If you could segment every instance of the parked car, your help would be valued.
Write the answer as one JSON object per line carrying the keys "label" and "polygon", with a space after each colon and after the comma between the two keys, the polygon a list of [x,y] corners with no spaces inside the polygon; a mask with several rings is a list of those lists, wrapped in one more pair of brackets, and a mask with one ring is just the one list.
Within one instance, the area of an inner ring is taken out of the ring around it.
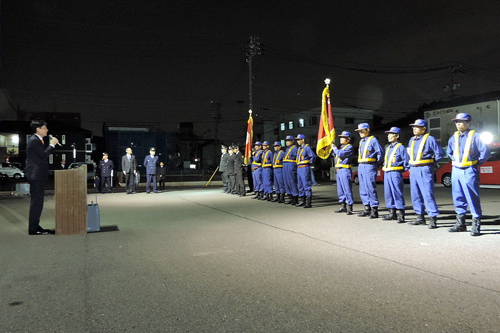
{"label": "parked car", "polygon": [[[480,177],[480,184],[485,185],[500,185],[500,144],[490,144],[489,147],[491,152],[491,156],[489,160],[485,163],[479,167]],[[439,167],[436,173],[436,183],[442,183],[446,187],[451,187],[451,178],[452,166],[451,161]]]}
{"label": "parked car", "polygon": [[68,169],[74,169],[79,167],[83,165],[87,165],[87,179],[89,180],[93,180],[95,177],[96,168],[96,164],[92,162],[87,163],[85,162],[74,162],[76,163],[71,163]]}
{"label": "parked car", "polygon": [[25,177],[25,176],[22,170],[12,164],[3,162],[2,164],[1,162],[0,172],[2,172],[6,174],[9,178],[12,178],[18,180]]}

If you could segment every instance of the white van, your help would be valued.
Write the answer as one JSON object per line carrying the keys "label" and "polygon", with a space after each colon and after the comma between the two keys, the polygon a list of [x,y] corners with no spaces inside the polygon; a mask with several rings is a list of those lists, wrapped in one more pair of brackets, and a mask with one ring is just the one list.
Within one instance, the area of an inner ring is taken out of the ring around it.
{"label": "white van", "polygon": [[17,180],[18,180],[25,177],[25,176],[22,170],[8,163],[3,162],[2,164],[1,162],[0,172],[6,173],[9,178],[13,178]]}

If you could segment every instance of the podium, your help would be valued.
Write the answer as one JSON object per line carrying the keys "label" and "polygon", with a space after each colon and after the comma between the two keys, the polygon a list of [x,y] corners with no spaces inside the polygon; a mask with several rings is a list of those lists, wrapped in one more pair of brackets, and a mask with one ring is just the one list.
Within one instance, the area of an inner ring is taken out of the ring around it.
{"label": "podium", "polygon": [[87,234],[87,166],[83,165],[75,169],[59,170],[55,170],[55,231],[56,235]]}

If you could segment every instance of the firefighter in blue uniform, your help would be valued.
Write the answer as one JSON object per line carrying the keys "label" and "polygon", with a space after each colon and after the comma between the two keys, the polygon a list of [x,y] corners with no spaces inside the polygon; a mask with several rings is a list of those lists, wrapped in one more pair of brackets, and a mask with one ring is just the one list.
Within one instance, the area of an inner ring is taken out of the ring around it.
{"label": "firefighter in blue uniform", "polygon": [[388,208],[389,214],[383,216],[382,220],[397,220],[397,223],[405,223],[405,201],[403,192],[404,188],[403,173],[409,169],[409,156],[406,149],[399,140],[401,129],[397,127],[392,127],[388,132],[387,130],[389,144],[386,149],[383,168],[384,174],[384,190],[386,206]]}
{"label": "firefighter in blue uniform", "polygon": [[[105,153],[103,153],[103,158],[100,162],[99,166],[101,177],[101,193],[112,193],[111,182],[111,178],[113,174],[114,165],[112,161],[108,159],[108,155],[105,151]],[[107,190],[104,189],[106,188]]]}
{"label": "firefighter in blue uniform", "polygon": [[259,199],[263,197],[262,171],[262,162],[263,152],[261,149],[263,144],[259,141],[254,143],[255,152],[252,159],[252,175],[254,187],[254,196],[250,199]]}
{"label": "firefighter in blue uniform", "polygon": [[287,135],[285,139],[286,148],[285,153],[283,160],[283,175],[285,187],[285,191],[288,195],[288,199],[284,204],[290,204],[294,205],[298,204],[298,195],[297,164],[296,160],[298,148],[294,143],[294,137],[291,135]]}
{"label": "firefighter in blue uniform", "polygon": [[269,147],[269,142],[265,140],[262,144],[263,148],[262,167],[262,179],[264,191],[264,197],[260,199],[262,200],[272,201],[273,197],[273,154]]}
{"label": "firefighter in blue uniform", "polygon": [[144,162],[144,166],[146,169],[147,178],[146,189],[146,193],[150,194],[150,184],[152,180],[153,185],[153,189],[154,193],[158,193],[157,188],[156,175],[157,171],[156,170],[158,162],[158,158],[155,154],[155,148],[151,148],[150,151],[150,155],[146,156]]}
{"label": "firefighter in blue uniform", "polygon": [[359,165],[358,170],[359,186],[360,196],[364,206],[365,210],[357,215],[361,217],[368,216],[373,219],[378,217],[378,212],[379,202],[376,188],[377,166],[381,164],[384,153],[383,149],[378,141],[374,136],[370,136],[370,128],[368,123],[360,123],[355,131],[359,133],[361,140],[359,145],[358,160]]}
{"label": "firefighter in blue uniform", "polygon": [[354,149],[351,143],[351,133],[347,131],[343,131],[339,136],[341,145],[338,147],[334,144],[332,144],[332,153],[334,156],[334,163],[336,170],[337,189],[339,200],[341,204],[341,208],[333,211],[336,213],[341,213],[345,212],[348,216],[353,214],[352,173],[351,165],[354,154]]}
{"label": "firefighter in blue uniform", "polygon": [[444,156],[444,151],[433,136],[426,133],[427,127],[426,121],[422,119],[417,119],[414,123],[409,125],[413,127],[414,136],[409,141],[411,198],[413,207],[418,217],[413,221],[408,222],[412,225],[425,225],[426,221],[424,217],[424,203],[425,209],[429,217],[429,229],[437,229],[437,217],[440,213],[436,203],[434,192],[434,171],[437,164]]}
{"label": "firefighter in blue uniform", "polygon": [[313,151],[309,145],[305,143],[305,135],[299,133],[296,138],[299,145],[297,153],[297,173],[298,183],[299,197],[301,198],[301,202],[297,203],[296,206],[297,207],[311,208],[312,195],[311,182],[311,175],[310,170],[311,166],[314,162],[316,157]]}
{"label": "firefighter in blue uniform", "polygon": [[274,187],[277,197],[271,201],[273,202],[284,203],[285,189],[283,173],[283,159],[285,154],[281,148],[282,146],[280,141],[276,141],[273,146],[275,151],[273,155],[273,165],[274,183]]}
{"label": "firefighter in blue uniform", "polygon": [[475,131],[470,129],[471,123],[471,116],[466,113],[460,113],[451,121],[454,121],[457,129],[453,136],[449,139],[447,152],[452,161],[452,192],[457,221],[453,228],[448,229],[451,232],[460,232],[467,231],[465,220],[468,205],[473,218],[471,236],[480,236],[480,228],[482,212],[479,193],[480,175],[478,167],[487,161],[490,157],[490,152],[486,144],[480,139],[480,135]]}

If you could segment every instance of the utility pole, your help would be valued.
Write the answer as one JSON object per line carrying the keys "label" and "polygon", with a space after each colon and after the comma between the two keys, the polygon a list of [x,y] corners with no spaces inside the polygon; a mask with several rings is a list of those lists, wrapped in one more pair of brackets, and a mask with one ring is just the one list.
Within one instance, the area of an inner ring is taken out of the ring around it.
{"label": "utility pole", "polygon": [[460,85],[459,83],[455,83],[454,77],[455,73],[459,73],[458,67],[461,67],[461,65],[457,66],[454,66],[452,70],[451,77],[451,82],[449,85],[445,86],[443,90],[447,93],[450,93],[450,99],[453,99],[455,96],[455,91],[457,91],[459,89]]}
{"label": "utility pole", "polygon": [[252,58],[256,55],[260,55],[262,54],[259,41],[258,42],[258,37],[255,37],[251,36],[248,43],[246,51],[246,60],[249,65],[249,112],[251,113],[253,109],[253,102],[252,83],[253,79],[252,72]]}
{"label": "utility pole", "polygon": [[216,168],[215,164],[216,160],[217,147],[218,135],[218,121],[223,118],[222,117],[221,108],[221,103],[219,102],[211,101],[212,105],[214,106],[214,110],[212,113],[212,117],[215,121],[215,136],[214,143],[213,162],[213,166],[214,170]]}

